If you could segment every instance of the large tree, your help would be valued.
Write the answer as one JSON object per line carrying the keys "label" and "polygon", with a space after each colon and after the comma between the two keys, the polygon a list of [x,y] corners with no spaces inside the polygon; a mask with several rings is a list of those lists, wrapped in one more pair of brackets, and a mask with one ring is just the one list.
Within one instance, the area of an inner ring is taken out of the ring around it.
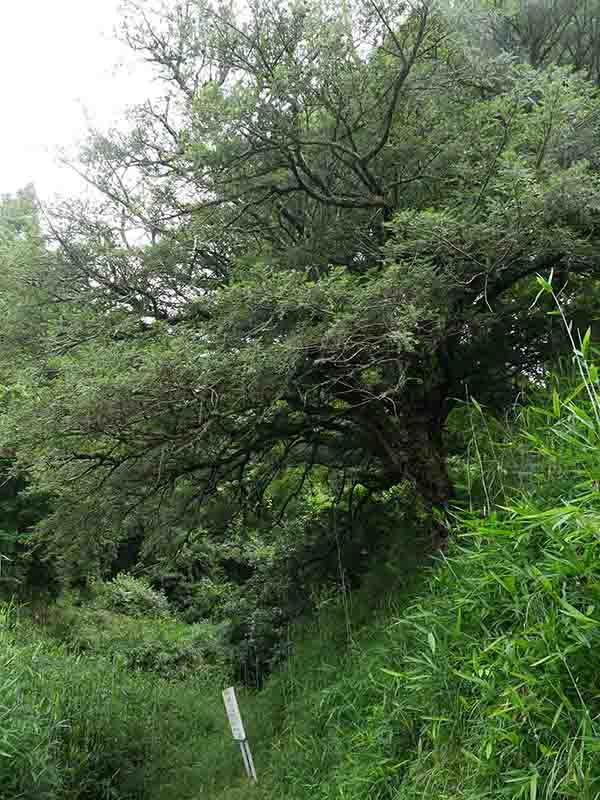
{"label": "large tree", "polygon": [[[343,481],[373,492],[411,480],[429,504],[443,506],[452,494],[443,448],[443,426],[453,403],[470,392],[500,406],[513,399],[519,379],[535,376],[562,342],[543,305],[535,303],[535,274],[553,271],[566,302],[573,310],[599,271],[598,103],[592,75],[563,66],[567,51],[517,63],[524,49],[503,50],[498,38],[498,12],[482,9],[477,21],[428,0],[402,4],[380,0],[328,3],[252,2],[241,14],[197,0],[151,9],[148,3],[130,3],[123,33],[130,45],[156,67],[164,94],[131,110],[128,127],[106,133],[94,132],[76,167],[97,190],[96,201],[66,202],[46,215],[53,256],[29,276],[39,314],[47,314],[43,346],[37,352],[36,392],[14,410],[7,433],[41,486],[63,498],[50,530],[90,530],[90,548],[106,547],[108,532],[136,514],[183,514],[217,494],[237,490],[240,502],[255,509],[274,477],[290,469],[289,494],[300,492],[311,469],[327,467]],[[32,293],[11,300],[18,309]]]}

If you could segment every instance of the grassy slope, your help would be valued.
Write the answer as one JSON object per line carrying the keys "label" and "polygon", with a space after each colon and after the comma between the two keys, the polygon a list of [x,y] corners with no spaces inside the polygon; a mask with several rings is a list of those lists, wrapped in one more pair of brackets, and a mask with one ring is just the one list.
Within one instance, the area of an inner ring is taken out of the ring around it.
{"label": "grassy slope", "polygon": [[[328,642],[327,631],[316,632],[290,664],[288,677],[279,676],[288,693],[284,726],[271,754],[258,747],[264,780],[255,797],[316,798],[435,798],[562,797],[592,798],[600,795],[600,733],[596,719],[600,711],[600,622],[593,606],[599,587],[598,534],[593,525],[548,531],[565,512],[545,516],[543,524],[523,532],[528,520],[516,516],[491,530],[476,523],[449,564],[435,573],[419,601],[406,610],[400,605],[364,631],[342,657]],[[233,798],[239,794],[226,790],[214,797]],[[271,686],[261,699],[266,705]]]}
{"label": "grassy slope", "polygon": [[[479,479],[482,498],[505,507],[486,515],[462,512],[450,559],[419,577],[399,553],[374,568],[371,581],[347,603],[323,609],[316,619],[292,632],[296,653],[260,694],[239,694],[260,778],[258,787],[247,786],[236,745],[229,739],[215,677],[176,684],[127,672],[98,658],[75,660],[56,645],[30,645],[4,625],[0,653],[0,718],[0,798],[210,798],[214,800],[273,798],[280,800],[462,798],[600,798],[600,512],[598,443],[593,404],[577,395],[553,400],[545,410],[528,412],[522,433],[507,434],[499,444],[486,421],[477,440],[475,466],[463,465],[471,491]],[[526,464],[524,490],[502,501],[501,491]],[[383,601],[373,609],[374,588]]]}
{"label": "grassy slope", "polygon": [[346,624],[341,610],[321,616],[301,642],[285,673],[275,678],[260,699],[268,710],[270,691],[274,710],[283,691],[286,695],[284,722],[270,752],[259,742],[257,761],[263,775],[262,785],[251,794],[228,789],[213,796],[222,800],[244,797],[303,799],[415,798],[579,798],[585,800],[600,797],[600,465],[596,397],[588,397],[584,387],[563,386],[564,397],[523,414],[516,429],[505,430],[501,441],[491,432],[491,422],[479,419],[475,463],[465,484],[479,483],[480,497],[498,508],[492,513],[461,512],[451,558],[417,583],[390,593],[388,608],[357,632],[345,648]]}

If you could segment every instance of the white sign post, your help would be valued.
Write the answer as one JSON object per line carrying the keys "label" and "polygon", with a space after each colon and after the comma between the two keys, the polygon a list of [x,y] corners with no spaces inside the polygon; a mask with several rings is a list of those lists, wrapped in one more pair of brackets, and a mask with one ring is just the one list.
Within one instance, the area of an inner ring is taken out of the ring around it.
{"label": "white sign post", "polygon": [[222,692],[224,702],[232,733],[234,739],[239,742],[242,755],[247,774],[254,782],[258,782],[250,748],[247,740],[245,731],[238,705],[234,687],[229,687]]}

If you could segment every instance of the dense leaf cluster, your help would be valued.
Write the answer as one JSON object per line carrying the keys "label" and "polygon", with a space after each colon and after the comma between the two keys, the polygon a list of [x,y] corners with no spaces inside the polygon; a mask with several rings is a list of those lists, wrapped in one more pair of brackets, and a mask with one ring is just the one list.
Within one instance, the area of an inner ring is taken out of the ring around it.
{"label": "dense leaf cluster", "polygon": [[564,305],[580,330],[594,317],[600,268],[599,7],[587,0],[466,6],[421,0],[411,3],[365,0],[342,3],[250,2],[244,13],[204,0],[154,5],[129,0],[121,36],[156,69],[162,95],[133,107],[125,124],[110,131],[94,131],[72,165],[92,186],[89,196],[40,209],[31,190],[3,200],[0,210],[2,405],[0,442],[16,476],[26,476],[30,492],[51,499],[51,511],[36,530],[61,570],[81,578],[142,565],[179,564],[191,541],[211,540],[170,585],[192,617],[211,603],[177,587],[235,582],[260,584],[260,570],[249,556],[256,536],[276,576],[268,608],[282,608],[299,561],[316,559],[314,492],[328,497],[329,525],[315,525],[329,543],[334,517],[349,534],[366,529],[389,491],[417,492],[440,520],[452,492],[444,439],[448,414],[468,395],[501,410],[514,401],[524,385],[545,380],[548,362],[564,349],[568,337],[547,311],[554,307],[546,294],[536,300],[536,274],[552,274]]}

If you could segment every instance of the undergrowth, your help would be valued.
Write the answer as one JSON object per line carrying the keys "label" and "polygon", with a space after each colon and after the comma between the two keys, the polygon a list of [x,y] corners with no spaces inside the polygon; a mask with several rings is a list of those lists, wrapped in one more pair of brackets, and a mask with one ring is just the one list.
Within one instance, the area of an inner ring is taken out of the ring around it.
{"label": "undergrowth", "polygon": [[[75,655],[66,645],[43,634],[14,609],[4,605],[0,612],[0,799],[9,800],[123,800],[210,797],[215,786],[231,781],[236,748],[227,735],[220,694],[222,684],[211,671],[198,670],[184,680],[166,680],[152,672],[134,672],[120,659],[90,655]],[[270,719],[255,720],[251,713],[248,726],[266,740],[270,738]]]}
{"label": "undergrowth", "polygon": [[[452,463],[462,500],[452,511],[454,535],[449,554],[421,571],[399,545],[376,564],[362,589],[336,600],[324,599],[316,617],[289,630],[292,655],[259,692],[241,692],[240,701],[260,778],[252,787],[244,777],[241,759],[226,727],[220,695],[226,673],[205,669],[167,681],[151,669],[135,672],[121,659],[100,656],[120,647],[113,634],[121,616],[98,608],[81,611],[77,636],[98,623],[101,645],[75,649],[64,630],[42,638],[5,606],[0,627],[0,798],[73,798],[177,798],[325,800],[401,800],[566,799],[600,799],[600,485],[598,376],[584,344],[575,351],[577,378],[555,379],[508,420],[496,421],[474,403],[462,410],[467,456]],[[169,617],[147,621],[129,617],[126,625],[178,626]],[[109,614],[104,640],[98,620],[85,614]]]}
{"label": "undergrowth", "polygon": [[[591,800],[600,797],[600,469],[597,414],[597,372],[586,363],[578,382],[562,377],[519,412],[510,424],[496,425],[478,406],[470,406],[479,458],[456,465],[463,475],[462,506],[454,510],[454,540],[449,557],[441,560],[415,594],[399,592],[393,608],[352,637],[343,653],[327,644],[323,618],[282,677],[288,692],[285,721],[266,767],[262,786],[255,789],[256,796],[319,800],[327,798],[416,800],[420,798],[479,800],[486,798],[546,798]],[[315,641],[323,643],[317,659],[310,661]],[[238,797],[227,789],[216,798]]]}

